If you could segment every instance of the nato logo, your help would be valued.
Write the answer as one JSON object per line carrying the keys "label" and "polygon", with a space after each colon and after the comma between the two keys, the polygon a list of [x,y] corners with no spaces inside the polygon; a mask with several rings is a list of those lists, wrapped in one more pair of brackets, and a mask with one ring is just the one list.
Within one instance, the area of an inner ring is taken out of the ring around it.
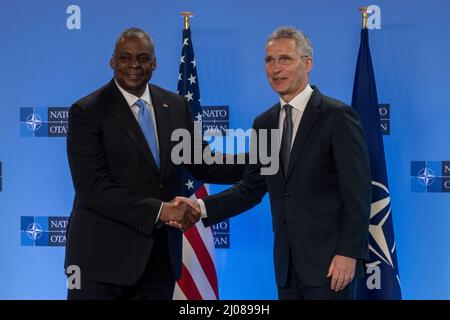
{"label": "nato logo", "polygon": [[202,127],[204,135],[214,136],[219,135],[225,135],[226,131],[229,127],[229,106],[204,106],[202,109],[202,114],[200,118],[198,114],[196,119],[202,121]]}
{"label": "nato logo", "polygon": [[2,190],[2,163],[0,160],[0,193]]}
{"label": "nato logo", "polygon": [[450,161],[411,161],[411,192],[450,192]]}
{"label": "nato logo", "polygon": [[21,216],[21,246],[65,246],[66,240],[66,230],[68,222],[68,217],[49,217],[41,216],[37,217],[31,216]]}
{"label": "nato logo", "polygon": [[380,121],[381,133],[384,135],[390,135],[390,104],[379,104],[379,117]]}
{"label": "nato logo", "polygon": [[68,107],[62,107],[36,108],[30,107],[20,108],[20,137],[64,137],[67,135],[68,117]]}
{"label": "nato logo", "polygon": [[215,248],[219,248],[221,249],[226,248],[226,249],[230,248],[230,220],[228,219],[216,224],[212,227]]}

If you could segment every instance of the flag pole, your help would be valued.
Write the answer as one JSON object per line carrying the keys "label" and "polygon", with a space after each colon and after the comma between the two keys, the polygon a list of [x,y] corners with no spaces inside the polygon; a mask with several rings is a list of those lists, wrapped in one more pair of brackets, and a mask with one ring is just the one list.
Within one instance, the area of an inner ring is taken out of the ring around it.
{"label": "flag pole", "polygon": [[184,18],[184,29],[186,30],[190,28],[190,17],[193,17],[193,13],[189,11],[183,11],[182,13],[181,11],[181,16],[185,17]]}
{"label": "flag pole", "polygon": [[362,29],[367,29],[368,10],[368,8],[366,7],[362,7],[362,6],[357,9],[361,12],[362,16]]}

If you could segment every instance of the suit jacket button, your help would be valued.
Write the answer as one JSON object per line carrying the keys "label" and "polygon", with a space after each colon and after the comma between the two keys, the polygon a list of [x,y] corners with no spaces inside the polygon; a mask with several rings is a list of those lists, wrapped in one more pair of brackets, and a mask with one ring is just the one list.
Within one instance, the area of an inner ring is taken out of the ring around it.
{"label": "suit jacket button", "polygon": [[159,186],[162,190],[163,186],[163,185],[162,182]]}
{"label": "suit jacket button", "polygon": [[285,193],[284,196],[286,198],[290,198],[291,196],[291,194],[289,193]]}

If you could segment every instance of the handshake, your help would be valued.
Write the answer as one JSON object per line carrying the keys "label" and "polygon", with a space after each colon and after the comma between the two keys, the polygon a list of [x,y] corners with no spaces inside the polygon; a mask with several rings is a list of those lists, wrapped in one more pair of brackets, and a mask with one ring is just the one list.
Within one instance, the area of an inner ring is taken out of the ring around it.
{"label": "handshake", "polygon": [[161,211],[160,215],[159,220],[173,227],[180,229],[181,231],[185,231],[199,220],[201,216],[201,209],[199,203],[184,197],[175,197],[172,201],[168,202],[164,202]]}

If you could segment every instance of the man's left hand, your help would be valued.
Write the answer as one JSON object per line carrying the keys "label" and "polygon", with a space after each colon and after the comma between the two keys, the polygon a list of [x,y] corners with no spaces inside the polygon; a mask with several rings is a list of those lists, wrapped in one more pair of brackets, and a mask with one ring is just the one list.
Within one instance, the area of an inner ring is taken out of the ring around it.
{"label": "man's left hand", "polygon": [[344,289],[353,279],[355,274],[356,260],[357,259],[339,255],[335,255],[330,265],[327,277],[328,279],[331,275],[331,289],[336,291],[340,291]]}

